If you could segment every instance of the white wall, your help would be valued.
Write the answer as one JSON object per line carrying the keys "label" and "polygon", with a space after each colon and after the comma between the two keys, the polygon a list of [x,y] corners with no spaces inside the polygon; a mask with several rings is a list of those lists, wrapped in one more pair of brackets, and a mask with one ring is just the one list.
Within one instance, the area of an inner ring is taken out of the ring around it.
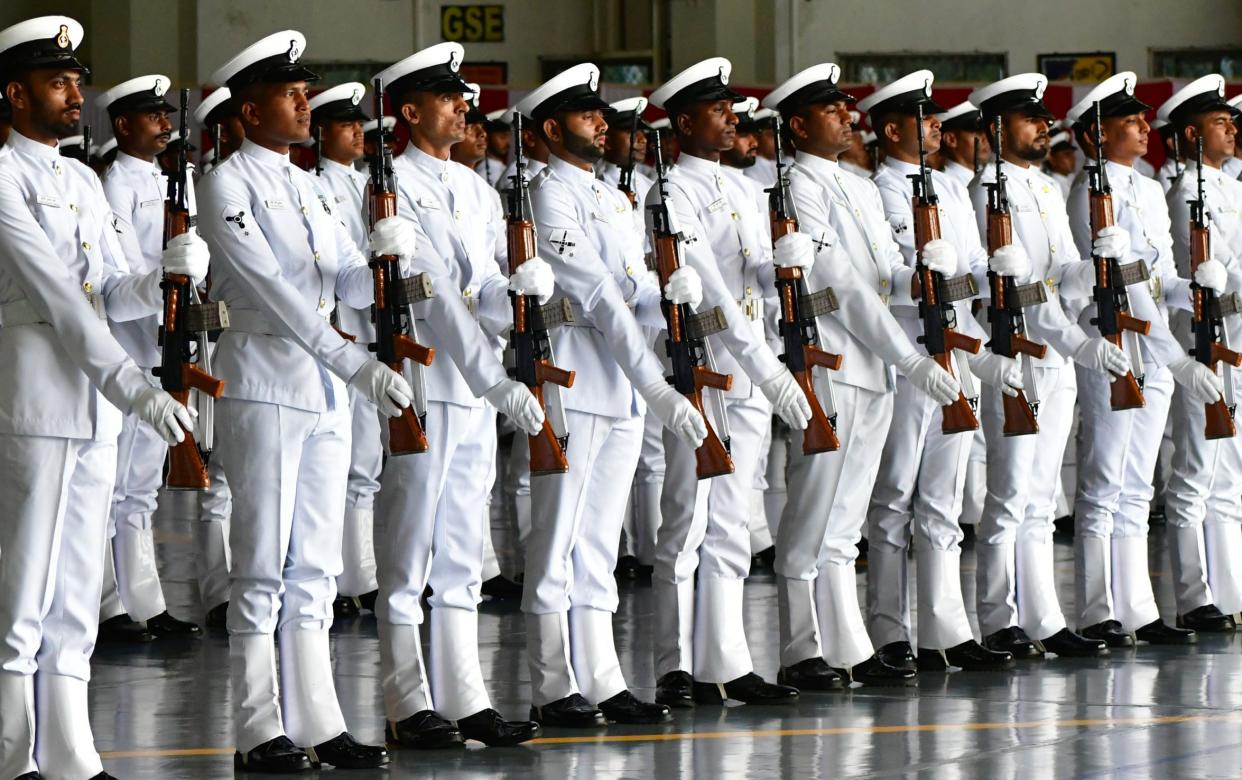
{"label": "white wall", "polygon": [[1037,53],[1116,51],[1118,70],[1135,70],[1141,79],[1149,77],[1151,49],[1242,45],[1242,2],[1231,0],[921,0],[784,0],[773,4],[785,18],[776,21],[793,42],[793,52],[777,53],[777,78],[788,77],[790,59],[799,68],[833,59],[838,53],[968,51],[1009,52],[1009,73],[1035,71]]}

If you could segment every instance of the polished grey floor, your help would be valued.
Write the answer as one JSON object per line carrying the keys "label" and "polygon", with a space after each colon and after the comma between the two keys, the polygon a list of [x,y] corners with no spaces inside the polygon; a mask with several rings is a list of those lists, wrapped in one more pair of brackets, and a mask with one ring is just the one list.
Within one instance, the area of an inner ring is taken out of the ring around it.
{"label": "polished grey floor", "polygon": [[[770,778],[920,777],[935,778],[1220,778],[1242,776],[1242,638],[1206,636],[1193,648],[1139,647],[1103,661],[1048,660],[1023,664],[1013,674],[925,674],[916,689],[856,689],[843,693],[805,697],[795,707],[702,707],[663,727],[615,727],[597,732],[549,732],[540,742],[516,748],[395,753],[390,767],[378,772],[322,772],[353,778],[389,777]],[[231,776],[232,737],[226,637],[213,635],[196,642],[131,647],[101,646],[96,653],[91,691],[92,725],[108,771],[122,778],[202,778]],[[375,622],[367,617],[337,624],[332,635],[337,688],[350,728],[360,739],[377,740],[383,735]],[[529,705],[523,622],[515,604],[484,601],[480,626],[481,655],[496,707],[511,717],[524,715]],[[158,551],[173,614],[201,619],[192,578],[189,497],[175,496],[157,520]],[[626,587],[614,624],[626,677],[641,694],[652,695],[651,588]],[[748,635],[757,670],[770,678],[776,673],[776,598],[771,576],[755,575],[746,584]],[[1152,536],[1151,570],[1168,618],[1168,566],[1160,533]],[[1064,605],[1072,603],[1071,547],[1058,545],[1057,566]],[[973,555],[967,550],[962,567],[968,602],[973,600]]]}

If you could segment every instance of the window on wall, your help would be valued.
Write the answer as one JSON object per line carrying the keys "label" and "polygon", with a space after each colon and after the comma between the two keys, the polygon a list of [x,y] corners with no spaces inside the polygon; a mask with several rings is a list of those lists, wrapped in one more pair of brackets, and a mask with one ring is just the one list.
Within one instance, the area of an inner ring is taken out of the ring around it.
{"label": "window on wall", "polygon": [[1207,49],[1152,51],[1152,76],[1158,78],[1191,79],[1214,73],[1220,73],[1227,79],[1242,78],[1242,49],[1211,50]]}
{"label": "window on wall", "polygon": [[[590,60],[600,68],[600,83],[640,86],[654,82],[652,59],[648,56],[598,57]],[[576,56],[566,58],[554,57],[540,58],[542,80],[546,81],[566,69],[583,61],[583,57]]]}
{"label": "window on wall", "polygon": [[1007,69],[1007,55],[1003,53],[905,53],[899,54],[859,53],[838,55],[837,60],[842,69],[842,81],[846,83],[889,83],[915,70],[928,69],[934,72],[938,82],[990,82],[1005,77]]}

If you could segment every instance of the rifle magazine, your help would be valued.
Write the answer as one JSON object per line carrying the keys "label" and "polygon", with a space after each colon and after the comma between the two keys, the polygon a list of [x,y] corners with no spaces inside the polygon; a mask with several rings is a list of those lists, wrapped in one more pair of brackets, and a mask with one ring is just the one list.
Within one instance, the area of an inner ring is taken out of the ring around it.
{"label": "rifle magazine", "polygon": [[728,326],[723,310],[717,306],[709,310],[697,313],[689,317],[685,325],[688,335],[694,339],[704,339],[709,336],[726,330]]}
{"label": "rifle magazine", "polygon": [[1146,263],[1142,260],[1118,266],[1118,277],[1121,285],[1128,286],[1147,282],[1150,277],[1150,272]]}
{"label": "rifle magazine", "polygon": [[185,312],[185,320],[186,328],[192,332],[218,332],[228,328],[230,324],[228,308],[224,301],[207,301],[209,302],[187,304]]}
{"label": "rifle magazine", "polygon": [[816,317],[823,316],[839,310],[839,303],[834,291],[830,286],[819,291],[801,296],[799,300],[801,313],[808,317]]}
{"label": "rifle magazine", "polygon": [[562,326],[575,324],[576,320],[571,302],[568,298],[563,298],[557,301],[551,302],[539,308],[544,327],[548,330]]}
{"label": "rifle magazine", "polygon": [[1020,309],[1045,303],[1047,299],[1047,291],[1045,285],[1041,282],[1034,282],[1025,285],[1015,286],[1012,292],[1006,298],[1007,307]]}
{"label": "rifle magazine", "polygon": [[946,277],[941,284],[940,296],[942,301],[950,303],[977,297],[979,292],[976,280],[971,274],[964,274],[959,276],[950,278]]}
{"label": "rifle magazine", "polygon": [[396,300],[397,305],[412,305],[427,300],[435,295],[430,275],[425,272],[411,276],[402,278],[397,289]]}
{"label": "rifle magazine", "polygon": [[1212,307],[1211,316],[1218,319],[1222,319],[1229,316],[1234,316],[1242,312],[1242,296],[1235,292],[1217,295]]}

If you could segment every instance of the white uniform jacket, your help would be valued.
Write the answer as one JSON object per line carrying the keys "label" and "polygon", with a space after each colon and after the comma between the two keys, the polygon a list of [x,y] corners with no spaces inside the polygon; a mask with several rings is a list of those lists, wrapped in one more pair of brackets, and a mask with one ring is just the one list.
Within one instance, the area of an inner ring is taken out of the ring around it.
{"label": "white uniform jacket", "polygon": [[[325,158],[322,162],[322,172],[319,177],[319,183],[329,196],[333,211],[346,227],[353,242],[365,253],[369,241],[365,197],[368,180],[367,174],[354,168]],[[355,309],[348,306],[340,306],[337,311],[340,329],[357,337],[359,344],[374,340],[374,328],[371,322],[369,309]]]}

